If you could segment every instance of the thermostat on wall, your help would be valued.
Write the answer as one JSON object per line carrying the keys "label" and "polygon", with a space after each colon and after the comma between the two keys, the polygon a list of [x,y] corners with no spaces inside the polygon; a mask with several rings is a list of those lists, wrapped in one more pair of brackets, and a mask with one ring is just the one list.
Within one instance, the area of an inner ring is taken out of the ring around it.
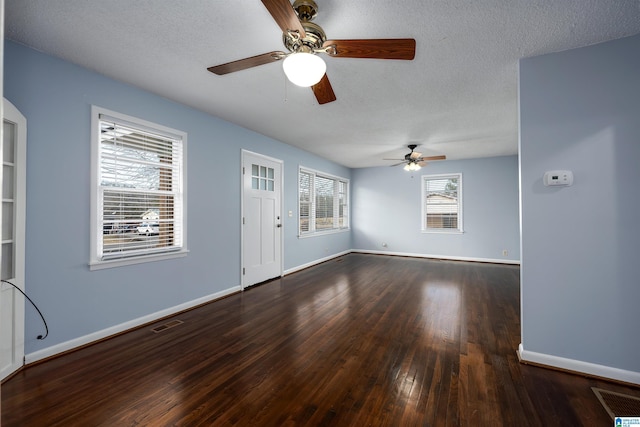
{"label": "thermostat on wall", "polygon": [[573,181],[573,175],[572,171],[562,170],[556,170],[554,171],[549,171],[545,172],[543,180],[545,186],[568,186],[572,185]]}

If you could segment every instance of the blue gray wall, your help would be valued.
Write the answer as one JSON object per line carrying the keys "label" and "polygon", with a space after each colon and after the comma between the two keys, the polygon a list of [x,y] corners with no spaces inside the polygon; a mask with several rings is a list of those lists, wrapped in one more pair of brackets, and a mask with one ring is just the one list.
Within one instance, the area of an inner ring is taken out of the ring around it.
{"label": "blue gray wall", "polygon": [[[26,117],[28,121],[26,283],[27,293],[38,303],[50,326],[50,335],[44,342],[34,339],[43,330],[36,312],[27,306],[26,333],[26,353],[69,341],[183,304],[240,286],[240,178],[241,148],[284,160],[284,211],[294,211],[293,218],[284,217],[284,269],[290,270],[351,248],[351,233],[341,233],[315,238],[297,239],[297,185],[299,164],[350,179],[349,169],[224,121],[8,41],[5,46],[4,94]],[[188,256],[184,258],[89,272],[90,172],[90,112],[92,104],[188,132]]]}
{"label": "blue gray wall", "polygon": [[[522,301],[522,350],[528,359],[540,362],[640,383],[640,350],[638,306],[640,302],[640,281],[637,268],[640,260],[640,228],[636,225],[640,205],[640,34],[632,37],[569,51],[525,59],[520,62],[520,132],[522,241],[521,295]],[[574,185],[566,188],[545,187],[542,182],[543,172],[554,169],[568,169],[574,172]]]}
{"label": "blue gray wall", "polygon": [[[518,162],[517,155],[466,160],[432,162],[418,172],[406,172],[400,167],[380,167],[354,170],[352,202],[353,210],[353,247],[357,250],[413,255],[489,261],[515,262],[519,260],[519,231]],[[421,175],[462,173],[463,234],[421,233]]]}

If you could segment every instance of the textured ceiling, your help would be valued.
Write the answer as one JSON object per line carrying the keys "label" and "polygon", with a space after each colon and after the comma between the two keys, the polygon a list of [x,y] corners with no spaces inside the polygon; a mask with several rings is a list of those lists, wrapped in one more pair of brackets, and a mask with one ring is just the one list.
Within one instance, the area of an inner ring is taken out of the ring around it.
{"label": "textured ceiling", "polygon": [[414,61],[333,58],[326,56],[327,72],[337,97],[335,102],[319,106],[310,89],[297,87],[286,81],[280,63],[274,63],[219,77],[207,71],[207,67],[275,50],[283,50],[281,32],[260,0],[225,1],[221,0],[5,0],[5,37],[219,117],[275,139],[299,147],[352,168],[392,164],[382,158],[404,156],[407,144],[416,143],[423,155],[445,155],[451,159],[517,154],[517,71],[520,58],[579,47],[640,33],[640,0],[366,0],[316,0],[320,11],[314,22],[322,26],[329,38],[416,38],[417,44]]}

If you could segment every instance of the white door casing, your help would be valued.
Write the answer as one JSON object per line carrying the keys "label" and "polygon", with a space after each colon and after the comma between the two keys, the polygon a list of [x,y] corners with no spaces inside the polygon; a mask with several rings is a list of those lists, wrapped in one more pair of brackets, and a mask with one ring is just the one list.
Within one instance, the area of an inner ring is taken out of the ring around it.
{"label": "white door casing", "polygon": [[[4,98],[2,158],[3,171],[2,186],[2,236],[0,277],[19,287],[24,293],[25,285],[25,213],[26,175],[26,118],[9,102]],[[24,365],[24,332],[25,298],[9,284],[2,282],[0,288],[0,381]]]}
{"label": "white door casing", "polygon": [[243,167],[242,186],[242,284],[243,289],[247,287],[282,275],[282,193],[282,161],[247,151],[242,149],[242,163]]}

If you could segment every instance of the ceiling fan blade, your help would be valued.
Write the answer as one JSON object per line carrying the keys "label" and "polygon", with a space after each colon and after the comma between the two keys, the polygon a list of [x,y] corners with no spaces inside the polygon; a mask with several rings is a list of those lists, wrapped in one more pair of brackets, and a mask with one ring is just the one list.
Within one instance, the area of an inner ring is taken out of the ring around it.
{"label": "ceiling fan blade", "polygon": [[306,37],[306,33],[298,17],[289,0],[262,0],[262,2],[278,25],[285,34],[289,31],[297,31],[302,39]]}
{"label": "ceiling fan blade", "polygon": [[423,161],[418,161],[417,164],[421,167],[423,167],[427,165],[427,161],[425,160],[421,160]]}
{"label": "ceiling fan blade", "polygon": [[216,66],[208,67],[208,71],[218,75],[224,75],[230,73],[278,61],[286,56],[285,52],[275,51],[243,59],[234,61]]}
{"label": "ceiling fan blade", "polygon": [[323,47],[325,48],[334,46],[335,52],[330,49],[326,52],[331,56],[353,58],[368,58],[410,60],[414,59],[416,43],[415,39],[347,39],[343,40],[328,40],[324,42]]}
{"label": "ceiling fan blade", "polygon": [[325,73],[321,80],[316,84],[311,87],[313,91],[319,104],[324,104],[335,101],[336,97],[333,90],[326,73]]}
{"label": "ceiling fan blade", "polygon": [[409,157],[412,159],[417,159],[421,157],[421,153],[413,151],[412,150]]}
{"label": "ceiling fan blade", "polygon": [[390,165],[390,167],[392,167],[400,165],[405,163],[407,162],[403,161],[395,164]]}
{"label": "ceiling fan blade", "polygon": [[419,160],[424,161],[441,160],[445,160],[447,156],[443,155],[437,155],[439,156],[435,156],[423,157]]}

